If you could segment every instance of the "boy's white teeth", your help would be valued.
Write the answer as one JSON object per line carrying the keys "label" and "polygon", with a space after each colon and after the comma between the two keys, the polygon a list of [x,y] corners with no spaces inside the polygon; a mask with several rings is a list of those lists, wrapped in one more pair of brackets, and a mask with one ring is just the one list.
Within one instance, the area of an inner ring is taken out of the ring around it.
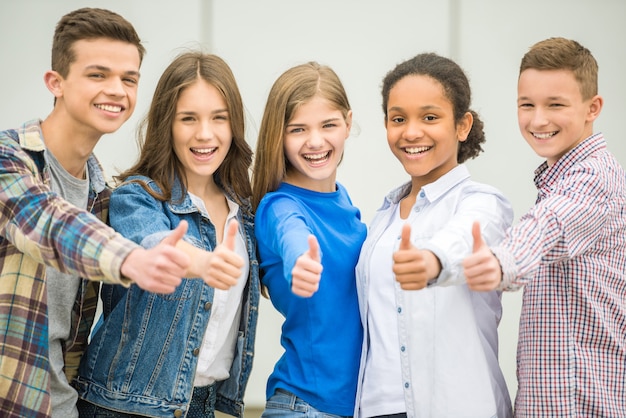
{"label": "boy's white teeth", "polygon": [[201,154],[208,154],[213,152],[217,149],[214,147],[212,148],[193,148],[191,149],[192,151],[193,152]]}
{"label": "boy's white teeth", "polygon": [[122,111],[122,107],[120,106],[116,106],[104,104],[97,104],[96,107],[98,108],[106,111],[118,113]]}
{"label": "boy's white teeth", "polygon": [[302,156],[305,158],[305,159],[313,161],[314,160],[321,160],[327,158],[329,154],[329,152],[322,152],[324,153],[310,154],[306,154]]}
{"label": "boy's white teeth", "polygon": [[536,138],[541,139],[546,139],[550,138],[556,134],[558,132],[540,133],[533,132],[533,134]]}
{"label": "boy's white teeth", "polygon": [[410,154],[416,154],[424,152],[428,150],[429,150],[430,147],[425,146],[421,147],[406,147],[404,151]]}

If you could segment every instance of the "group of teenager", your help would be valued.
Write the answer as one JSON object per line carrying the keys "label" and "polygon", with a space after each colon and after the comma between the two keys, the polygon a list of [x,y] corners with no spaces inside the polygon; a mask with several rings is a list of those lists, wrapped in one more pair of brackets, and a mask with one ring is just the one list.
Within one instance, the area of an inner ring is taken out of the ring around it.
{"label": "group of teenager", "polygon": [[[264,417],[619,417],[626,413],[626,173],[607,149],[604,137],[592,129],[604,103],[597,90],[597,63],[589,51],[574,40],[550,38],[533,45],[522,59],[518,82],[518,118],[521,135],[544,161],[534,173],[538,196],[534,206],[515,223],[509,200],[494,187],[473,181],[464,162],[480,155],[485,139],[482,120],[472,108],[469,79],[453,60],[425,52],[395,66],[382,80],[382,107],[389,148],[411,178],[388,194],[368,227],[336,176],[354,120],[342,81],[330,67],[309,61],[281,73],[269,92],[254,153],[245,138],[243,101],[231,69],[220,57],[195,50],[177,56],[161,75],[139,133],[141,148],[136,164],[115,177],[115,187],[110,189],[92,152],[102,135],[116,131],[133,114],[144,49],[132,25],[116,12],[86,7],[64,15],[55,27],[51,67],[43,78],[55,101],[50,115],[0,133],[0,409],[2,417],[213,417],[216,410],[242,418],[244,393],[251,370],[260,296],[266,296],[284,317],[280,342],[284,350],[267,381]],[[518,393],[513,407],[498,360],[498,325],[502,314],[501,291],[524,289],[517,355]],[[104,310],[99,324],[93,325],[98,297]]]}

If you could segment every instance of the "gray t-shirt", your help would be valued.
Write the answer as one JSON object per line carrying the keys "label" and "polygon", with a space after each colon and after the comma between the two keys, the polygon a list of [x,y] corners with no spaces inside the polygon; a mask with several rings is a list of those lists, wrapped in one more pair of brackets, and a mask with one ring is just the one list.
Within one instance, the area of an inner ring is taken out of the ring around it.
{"label": "gray t-shirt", "polygon": [[[62,273],[51,267],[47,267],[46,272],[48,287],[49,345],[51,376],[51,390],[52,418],[78,418],[76,404],[78,397],[77,393],[69,384],[63,371],[64,362],[61,342],[68,338],[71,327],[72,310],[80,284],[80,278],[74,275]],[[88,172],[85,167],[86,179],[78,179],[67,172],[50,152],[46,149],[45,156],[49,166],[51,175],[51,187],[53,191],[75,206],[83,209],[87,209],[89,186]]]}

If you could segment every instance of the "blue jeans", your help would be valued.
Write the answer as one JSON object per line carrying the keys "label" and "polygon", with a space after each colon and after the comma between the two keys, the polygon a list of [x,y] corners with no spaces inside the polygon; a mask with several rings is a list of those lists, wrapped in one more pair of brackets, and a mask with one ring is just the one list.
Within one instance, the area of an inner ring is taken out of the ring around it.
{"label": "blue jeans", "polygon": [[[190,403],[186,418],[214,418],[216,397],[216,389],[215,385],[201,387],[194,387],[193,392],[192,399]],[[82,399],[79,399],[77,405],[80,418],[145,418],[144,415],[131,414],[112,410],[93,404]]]}
{"label": "blue jeans", "polygon": [[293,394],[283,389],[277,389],[271,397],[266,402],[265,409],[260,418],[288,418],[292,417],[305,418],[348,418],[341,416],[322,412],[312,407],[305,401]]}

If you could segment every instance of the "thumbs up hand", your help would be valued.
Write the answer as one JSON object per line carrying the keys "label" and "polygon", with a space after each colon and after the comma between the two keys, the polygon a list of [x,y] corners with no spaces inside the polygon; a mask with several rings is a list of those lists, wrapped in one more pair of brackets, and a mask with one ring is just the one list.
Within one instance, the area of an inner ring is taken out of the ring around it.
{"label": "thumbs up hand", "polygon": [[303,297],[310,297],[318,290],[323,268],[320,254],[318,241],[314,235],[308,235],[308,241],[309,249],[297,259],[294,267],[292,270],[292,292],[297,295]]}
{"label": "thumbs up hand", "polygon": [[462,263],[468,286],[471,290],[478,291],[490,291],[495,289],[500,285],[502,278],[502,273],[500,264],[498,260],[483,240],[479,222],[474,222],[472,228],[473,246],[473,250],[472,254],[465,258]]}
{"label": "thumbs up hand", "polygon": [[238,221],[232,220],[227,226],[222,244],[218,245],[212,252],[204,252],[200,255],[203,265],[199,269],[200,276],[208,285],[218,289],[226,290],[235,285],[241,275],[241,269],[244,264],[242,257],[235,252],[235,244],[239,226]]}
{"label": "thumbs up hand", "polygon": [[410,224],[405,224],[402,229],[400,243],[398,249],[393,255],[393,271],[400,285],[403,290],[419,290],[425,288],[430,280],[438,276],[441,268],[438,258],[430,251],[416,248],[410,241],[411,232],[411,228]]}

